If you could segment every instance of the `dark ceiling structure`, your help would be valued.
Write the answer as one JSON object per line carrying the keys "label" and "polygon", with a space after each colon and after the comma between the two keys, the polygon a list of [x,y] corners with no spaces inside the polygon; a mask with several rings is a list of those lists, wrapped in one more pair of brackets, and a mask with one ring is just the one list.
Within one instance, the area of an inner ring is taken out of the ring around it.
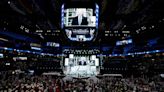
{"label": "dark ceiling structure", "polygon": [[[60,27],[61,10],[61,6],[63,3],[70,2],[78,1],[79,2],[92,2],[97,3],[100,7],[99,28],[99,32],[97,37],[92,44],[92,45],[97,44],[103,44],[114,45],[117,40],[124,39],[128,37],[132,37],[136,42],[141,43],[143,42],[143,37],[148,40],[154,38],[158,36],[162,36],[162,32],[163,28],[162,28],[164,17],[164,9],[163,11],[164,5],[163,7],[164,1],[162,0],[1,0],[0,5],[0,30],[2,31],[0,35],[3,36],[9,37],[16,39],[22,40],[23,41],[36,42],[40,43],[50,41],[59,42],[63,44],[67,44],[70,42],[63,38],[63,33]],[[128,35],[122,35],[125,30],[125,34],[128,30]],[[121,33],[120,35],[113,33],[117,31]],[[18,34],[22,36],[15,35],[13,34]],[[11,35],[7,34],[12,34],[12,37]],[[7,31],[8,33],[5,32]]]}

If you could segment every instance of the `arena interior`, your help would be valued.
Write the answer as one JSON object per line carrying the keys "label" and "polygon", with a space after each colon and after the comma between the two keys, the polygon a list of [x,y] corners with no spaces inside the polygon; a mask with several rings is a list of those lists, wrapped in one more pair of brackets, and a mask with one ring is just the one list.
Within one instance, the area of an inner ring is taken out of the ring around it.
{"label": "arena interior", "polygon": [[164,0],[1,0],[0,3],[0,92],[164,92],[164,33],[163,35],[164,27]]}

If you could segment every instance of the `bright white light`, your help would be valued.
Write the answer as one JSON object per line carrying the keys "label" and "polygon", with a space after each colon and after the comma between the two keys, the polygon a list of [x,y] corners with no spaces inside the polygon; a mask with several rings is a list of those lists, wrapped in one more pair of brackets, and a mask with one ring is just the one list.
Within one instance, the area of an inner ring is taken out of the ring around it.
{"label": "bright white light", "polygon": [[9,4],[12,2],[8,1],[8,5]]}
{"label": "bright white light", "polygon": [[69,60],[69,58],[65,58],[65,66],[68,66]]}
{"label": "bright white light", "polygon": [[0,38],[0,40],[5,41],[7,42],[8,40],[4,38]]}
{"label": "bright white light", "polygon": [[99,59],[95,59],[95,66],[99,66]]}
{"label": "bright white light", "polygon": [[146,54],[149,54],[151,52],[147,51]]}
{"label": "bright white light", "polygon": [[9,66],[10,64],[11,63],[6,63],[6,66]]}
{"label": "bright white light", "polygon": [[35,47],[31,47],[31,49],[37,50],[41,50],[41,48]]}
{"label": "bright white light", "polygon": [[144,26],[140,28],[143,30],[145,30],[147,28]]}
{"label": "bright white light", "polygon": [[96,58],[96,55],[92,55],[90,59],[93,60],[97,59]]}
{"label": "bright white light", "polygon": [[29,33],[29,29],[25,29],[25,32]]}
{"label": "bright white light", "polygon": [[0,58],[3,58],[3,54],[0,53]]}
{"label": "bright white light", "polygon": [[152,25],[152,28],[154,28],[154,25]]}
{"label": "bright white light", "polygon": [[73,54],[69,54],[69,58],[73,59],[74,57],[74,55]]}
{"label": "bright white light", "polygon": [[159,50],[156,50],[156,52],[159,52]]}
{"label": "bright white light", "polygon": [[44,55],[44,53],[41,53],[41,55]]}

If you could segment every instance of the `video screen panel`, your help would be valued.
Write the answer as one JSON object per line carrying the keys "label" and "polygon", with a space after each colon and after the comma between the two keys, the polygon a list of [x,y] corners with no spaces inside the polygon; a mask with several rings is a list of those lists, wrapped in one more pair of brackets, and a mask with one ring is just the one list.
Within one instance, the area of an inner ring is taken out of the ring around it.
{"label": "video screen panel", "polygon": [[0,58],[3,58],[4,56],[1,52],[0,54]]}
{"label": "video screen panel", "polygon": [[27,59],[27,57],[13,57],[13,60],[16,61],[26,61]]}
{"label": "video screen panel", "polygon": [[93,40],[97,35],[99,15],[99,5],[95,4],[97,3],[94,3],[90,4],[82,4],[86,6],[78,6],[74,4],[63,4],[61,8],[61,28],[65,31],[67,38],[71,40],[71,41],[75,41],[84,42]]}
{"label": "video screen panel", "polygon": [[86,77],[95,76],[99,73],[99,65],[100,61],[99,58],[96,57],[96,55],[86,56],[85,55],[83,56],[80,55],[79,57],[79,55],[69,54],[69,58],[65,58],[64,61],[64,66],[65,68],[64,73],[67,75],[74,77],[84,77],[82,78]]}
{"label": "video screen panel", "polygon": [[96,13],[94,9],[90,8],[67,8],[69,9],[65,9],[64,12],[64,23],[65,27],[77,27],[81,26],[88,27],[96,27]]}

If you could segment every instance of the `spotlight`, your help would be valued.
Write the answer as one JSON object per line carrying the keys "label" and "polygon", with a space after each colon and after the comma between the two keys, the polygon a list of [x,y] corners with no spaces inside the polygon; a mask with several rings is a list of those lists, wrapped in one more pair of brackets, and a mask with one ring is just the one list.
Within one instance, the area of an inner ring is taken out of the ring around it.
{"label": "spotlight", "polygon": [[8,5],[9,4],[12,2],[8,1]]}

